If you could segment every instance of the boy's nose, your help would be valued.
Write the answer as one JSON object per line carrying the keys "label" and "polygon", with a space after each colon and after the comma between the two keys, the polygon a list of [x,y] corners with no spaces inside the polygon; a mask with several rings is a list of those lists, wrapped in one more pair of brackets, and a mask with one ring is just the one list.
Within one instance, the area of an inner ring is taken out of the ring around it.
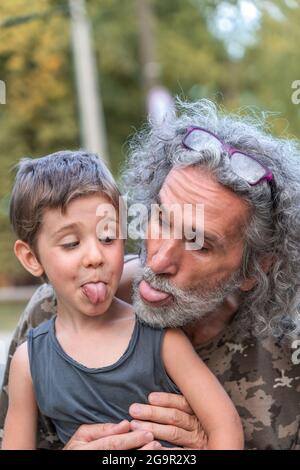
{"label": "boy's nose", "polygon": [[100,247],[100,243],[98,241],[98,245],[97,243],[90,243],[86,248],[86,250],[83,259],[83,263],[84,267],[97,267],[103,264],[104,260]]}

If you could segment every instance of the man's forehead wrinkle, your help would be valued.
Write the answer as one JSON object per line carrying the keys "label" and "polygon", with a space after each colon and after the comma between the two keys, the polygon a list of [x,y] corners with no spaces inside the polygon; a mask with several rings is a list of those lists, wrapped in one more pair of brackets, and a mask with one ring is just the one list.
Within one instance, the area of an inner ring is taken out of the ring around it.
{"label": "man's forehead wrinkle", "polygon": [[179,170],[175,171],[171,171],[161,189],[160,194],[162,198],[161,202],[165,204],[174,203],[185,204],[183,203],[196,204],[202,204],[209,205],[211,209],[215,209],[217,211],[223,211],[224,207],[219,207],[224,205],[221,192],[224,188],[212,179],[209,176],[207,172],[201,172],[203,176],[200,183],[199,179],[195,180],[194,175],[187,171],[185,172]]}
{"label": "man's forehead wrinkle", "polygon": [[215,233],[223,241],[225,237],[228,242],[236,243],[243,238],[242,232],[249,214],[249,205],[238,195],[220,184],[209,173],[207,169],[197,169],[189,167],[171,170],[164,183],[159,194],[161,203],[167,206],[170,204],[204,204],[204,209],[205,225],[208,230]]}
{"label": "man's forehead wrinkle", "polygon": [[200,203],[204,201],[199,199],[205,199],[210,202],[212,197],[217,200],[222,204],[225,196],[227,202],[229,200],[234,201],[240,205],[248,207],[247,202],[242,199],[242,197],[236,194],[230,189],[218,182],[214,175],[210,173],[208,169],[204,167],[199,168],[195,167],[185,167],[183,168],[173,168],[167,176],[161,190],[163,193],[166,188],[170,188],[173,194],[179,197],[179,201],[182,200],[183,192],[188,196],[189,201],[182,201],[185,202],[190,202],[190,196],[192,195],[199,200],[191,201]]}

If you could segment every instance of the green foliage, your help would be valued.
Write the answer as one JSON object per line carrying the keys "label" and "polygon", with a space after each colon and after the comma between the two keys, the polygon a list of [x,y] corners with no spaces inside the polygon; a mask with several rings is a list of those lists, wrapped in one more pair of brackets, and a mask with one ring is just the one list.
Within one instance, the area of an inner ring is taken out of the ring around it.
{"label": "green foliage", "polygon": [[0,302],[0,323],[2,331],[13,331],[17,324],[20,318],[20,316],[26,306],[26,302]]}
{"label": "green foliage", "polygon": [[[12,254],[13,238],[9,227],[7,215],[8,198],[13,176],[12,167],[23,156],[39,156],[64,148],[75,148],[80,146],[77,103],[70,43],[70,25],[67,0],[2,0],[0,4],[0,79],[7,83],[7,104],[0,107],[0,284],[29,281]],[[256,44],[247,50],[242,60],[232,60],[226,50],[226,45],[211,34],[207,20],[214,12],[219,3],[214,0],[152,0],[156,16],[156,48],[161,67],[161,81],[174,95],[178,94],[188,99],[207,97],[217,100],[230,109],[254,104],[257,108],[282,113],[275,121],[275,132],[282,133],[290,122],[289,132],[296,135],[299,131],[300,106],[293,105],[291,101],[291,83],[299,78],[300,48],[300,9],[288,8],[283,0],[277,2],[286,18],[280,21],[274,18],[264,8]],[[125,155],[124,142],[145,119],[145,102],[142,89],[142,76],[139,54],[139,32],[137,16],[137,0],[87,0],[89,16],[92,22],[94,41],[107,129],[111,169],[117,176]],[[266,3],[256,0],[256,5],[260,6]]]}
{"label": "green foliage", "polygon": [[274,122],[275,133],[299,136],[300,105],[293,104],[291,99],[292,91],[291,85],[294,80],[300,79],[299,67],[300,59],[300,31],[299,27],[300,21],[300,8],[291,9],[282,7],[282,11],[285,16],[285,20],[277,21],[268,15],[264,15],[257,45],[248,51],[243,62],[240,66],[241,73],[239,82],[243,84],[242,93],[238,104],[254,105],[280,114]]}

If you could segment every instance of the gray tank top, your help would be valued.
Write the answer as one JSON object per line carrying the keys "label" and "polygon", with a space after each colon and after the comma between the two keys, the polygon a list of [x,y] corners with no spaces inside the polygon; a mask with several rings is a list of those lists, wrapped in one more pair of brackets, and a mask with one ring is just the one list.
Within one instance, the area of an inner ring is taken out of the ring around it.
{"label": "gray tank top", "polygon": [[167,375],[161,357],[161,349],[162,341],[165,331],[160,329],[154,329],[142,323],[136,318],[134,330],[127,349],[120,359],[112,365],[101,368],[88,368],[68,356],[61,347],[55,335],[55,317],[28,332],[28,350],[31,373],[37,402],[40,412],[52,420],[59,438],[63,443],[67,442],[81,424],[110,422],[117,423],[124,419],[131,420],[128,410],[132,403],[147,403],[147,397],[150,392],[160,391],[179,393],[178,389]]}

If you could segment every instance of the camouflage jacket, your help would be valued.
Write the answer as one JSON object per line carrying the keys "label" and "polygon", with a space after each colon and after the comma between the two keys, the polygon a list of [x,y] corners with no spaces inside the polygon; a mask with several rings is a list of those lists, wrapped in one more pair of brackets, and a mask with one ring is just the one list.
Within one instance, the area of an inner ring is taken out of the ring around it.
{"label": "camouflage jacket", "polygon": [[280,340],[273,337],[259,338],[250,334],[240,341],[237,327],[239,316],[238,312],[229,326],[216,338],[211,342],[197,349],[198,353],[222,384],[233,401],[242,420],[245,436],[245,448],[254,450],[281,449],[300,450],[300,338],[290,341]]}
{"label": "camouflage jacket", "polygon": [[[245,434],[246,449],[300,449],[300,338],[293,341],[289,345],[271,337],[263,339],[256,338],[251,335],[239,342],[237,332],[238,312],[230,325],[216,338],[211,342],[197,349],[200,356],[215,374],[228,392],[236,406],[242,420]],[[51,286],[45,284],[39,288],[33,296],[22,315],[11,342],[0,401],[0,430],[3,427],[8,404],[7,387],[8,380],[9,364],[16,347],[26,340],[26,335],[29,329],[50,318],[55,310],[55,300]],[[47,417],[39,415],[39,429],[38,448],[58,448],[62,446],[58,440],[51,422]]]}

